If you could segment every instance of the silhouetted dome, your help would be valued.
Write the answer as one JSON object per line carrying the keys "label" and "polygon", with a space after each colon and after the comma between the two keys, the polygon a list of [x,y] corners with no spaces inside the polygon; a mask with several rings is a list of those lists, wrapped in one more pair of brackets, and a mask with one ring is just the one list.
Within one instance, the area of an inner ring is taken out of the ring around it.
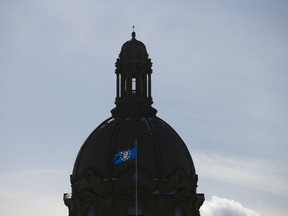
{"label": "silhouetted dome", "polygon": [[143,60],[148,58],[147,50],[143,42],[137,40],[135,37],[136,37],[136,33],[134,32],[132,32],[132,39],[126,42],[122,45],[121,51],[119,57],[123,60],[131,61],[136,60]]}
{"label": "silhouetted dome", "polygon": [[[190,187],[196,189],[196,185],[192,185],[195,180],[195,171],[193,163],[187,147],[179,136],[172,127],[158,117],[134,117],[132,118],[109,118],[97,127],[86,140],[78,154],[74,167],[73,176],[77,182],[78,178],[83,179],[86,174],[88,178],[99,178],[94,186],[102,193],[106,190],[103,186],[103,181],[112,181],[115,179],[120,182],[131,182],[135,166],[135,160],[127,161],[120,164],[112,165],[112,157],[118,152],[122,150],[127,150],[135,145],[135,138],[138,142],[137,148],[138,160],[138,169],[140,174],[139,187],[143,181],[142,187],[152,192],[157,189],[155,183],[162,181],[167,182],[167,188],[162,188],[163,192],[170,192],[181,188],[181,183],[182,179],[186,179],[191,183]],[[122,191],[134,185],[130,185],[124,186],[116,189]],[[188,189],[187,184],[183,181],[184,187]],[[177,180],[179,188],[175,187]],[[131,181],[126,180],[131,178]]]}
{"label": "silhouetted dome", "polygon": [[197,183],[197,177],[192,159],[186,146],[175,130],[164,121],[156,116],[157,110],[152,107],[152,63],[147,53],[145,45],[136,39],[136,34],[133,30],[131,40],[124,43],[115,64],[116,86],[115,108],[111,110],[112,116],[99,125],[90,135],[81,147],[76,159],[70,181],[73,190],[71,195],[64,194],[64,201],[69,209],[69,216],[89,216],[97,212],[98,216],[117,215],[135,215],[137,208],[139,215],[149,215],[153,216],[160,215],[179,215],[186,211],[188,215],[200,216],[199,209],[204,200],[204,195],[196,193]]}

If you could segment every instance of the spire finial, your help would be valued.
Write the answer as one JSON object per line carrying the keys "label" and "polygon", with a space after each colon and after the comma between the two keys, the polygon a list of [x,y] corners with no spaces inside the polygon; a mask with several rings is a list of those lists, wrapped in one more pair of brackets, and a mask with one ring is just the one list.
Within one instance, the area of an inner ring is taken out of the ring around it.
{"label": "spire finial", "polygon": [[135,26],[132,26],[133,31],[132,34],[132,38],[135,38],[136,36],[136,34],[134,30]]}

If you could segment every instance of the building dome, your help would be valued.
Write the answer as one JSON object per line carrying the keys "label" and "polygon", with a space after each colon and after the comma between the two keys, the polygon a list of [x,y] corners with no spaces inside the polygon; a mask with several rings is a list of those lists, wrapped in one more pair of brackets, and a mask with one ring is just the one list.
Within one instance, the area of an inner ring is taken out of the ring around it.
{"label": "building dome", "polygon": [[115,108],[111,110],[112,116],[100,124],[89,136],[82,146],[76,159],[70,180],[72,188],[72,195],[64,194],[64,201],[69,209],[69,216],[89,216],[93,215],[106,216],[130,216],[134,215],[141,216],[171,215],[184,216],[200,216],[199,209],[204,201],[204,195],[196,193],[198,179],[191,156],[185,144],[175,130],[164,121],[156,116],[157,110],[153,108],[151,76],[152,72],[152,63],[147,53],[145,45],[136,39],[136,35],[133,31],[131,40],[124,43],[115,65],[116,83],[116,89]]}
{"label": "building dome", "polygon": [[[185,189],[193,191],[196,190],[196,182],[197,178],[192,160],[186,146],[174,129],[161,119],[157,117],[139,117],[113,118],[113,117],[106,120],[95,129],[84,143],[78,154],[74,167],[73,174],[73,181],[79,183],[75,190],[81,190],[88,185],[94,190],[102,194],[127,191],[135,187],[134,183],[135,160],[131,160],[117,165],[112,164],[112,159],[117,152],[128,149],[135,146],[135,138],[137,141],[137,150],[139,187],[148,193],[173,193]],[[120,187],[111,187],[111,185],[117,185]],[[83,182],[78,182],[81,178]]]}
{"label": "building dome", "polygon": [[144,60],[148,58],[148,56],[145,45],[140,41],[136,39],[136,33],[134,32],[132,32],[132,36],[131,40],[128,41],[123,44],[121,50],[120,54],[120,58],[125,61],[138,60],[136,61],[143,60]]}

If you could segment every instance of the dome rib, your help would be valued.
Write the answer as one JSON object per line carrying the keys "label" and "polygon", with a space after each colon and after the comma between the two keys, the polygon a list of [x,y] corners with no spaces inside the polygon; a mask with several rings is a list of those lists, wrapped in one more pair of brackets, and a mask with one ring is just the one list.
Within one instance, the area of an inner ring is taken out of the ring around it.
{"label": "dome rib", "polygon": [[155,170],[152,174],[153,179],[160,179],[162,176],[163,170],[162,157],[161,150],[159,145],[159,141],[157,133],[153,124],[150,120],[150,118],[143,118],[147,126],[150,131],[151,136],[153,145],[154,152],[155,152],[154,156],[155,164]]}

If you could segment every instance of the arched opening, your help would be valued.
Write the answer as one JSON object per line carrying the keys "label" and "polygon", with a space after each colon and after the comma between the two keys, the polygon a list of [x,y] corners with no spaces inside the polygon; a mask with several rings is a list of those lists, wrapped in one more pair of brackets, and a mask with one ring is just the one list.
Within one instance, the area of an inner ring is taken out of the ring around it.
{"label": "arched opening", "polygon": [[[134,205],[132,206],[130,206],[127,211],[127,216],[136,216],[136,206]],[[143,216],[143,209],[139,206],[138,205],[137,212],[137,216]]]}
{"label": "arched opening", "polygon": [[136,84],[137,86],[136,79],[137,78],[132,78],[132,95],[136,95],[137,88]]}
{"label": "arched opening", "polygon": [[176,208],[175,211],[175,216],[184,216],[184,214],[182,208]]}
{"label": "arched opening", "polygon": [[83,216],[95,216],[95,214],[93,208],[89,207],[85,209]]}

